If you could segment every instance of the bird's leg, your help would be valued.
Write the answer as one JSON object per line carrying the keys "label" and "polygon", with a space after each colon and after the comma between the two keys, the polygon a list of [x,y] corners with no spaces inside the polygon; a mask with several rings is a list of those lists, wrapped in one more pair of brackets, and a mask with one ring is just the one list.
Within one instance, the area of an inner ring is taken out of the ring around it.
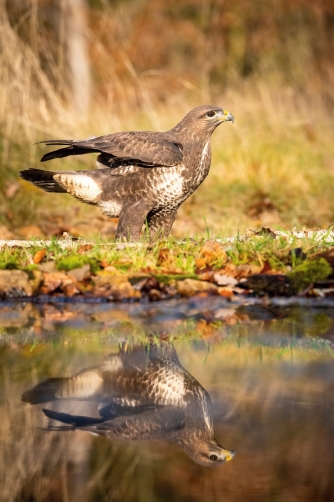
{"label": "bird's leg", "polygon": [[130,204],[123,207],[119,218],[116,235],[116,240],[129,241],[136,241],[140,239],[140,233],[146,216],[149,210],[146,205],[142,204]]}
{"label": "bird's leg", "polygon": [[147,221],[150,240],[154,240],[161,239],[168,237],[176,216],[177,209],[170,209],[164,208],[157,211],[150,211],[147,216]]}

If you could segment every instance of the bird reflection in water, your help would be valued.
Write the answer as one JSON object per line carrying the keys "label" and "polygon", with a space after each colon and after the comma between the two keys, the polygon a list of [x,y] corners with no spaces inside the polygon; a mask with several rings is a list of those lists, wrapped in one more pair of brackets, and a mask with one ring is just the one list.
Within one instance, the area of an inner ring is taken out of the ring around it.
{"label": "bird reflection in water", "polygon": [[121,347],[118,354],[108,355],[101,366],[85,369],[69,378],[50,378],[22,394],[22,400],[31,404],[37,404],[62,400],[82,400],[94,402],[98,407],[99,417],[73,415],[48,409],[43,409],[44,414],[49,418],[67,425],[48,427],[52,430],[81,430],[111,438],[127,440],[166,440],[174,443],[181,447],[189,457],[199,464],[206,466],[216,466],[232,459],[235,454],[235,450],[228,450],[219,445],[214,436],[211,399],[209,395],[196,379],[181,366],[176,351],[172,345],[165,343],[160,345],[136,346],[129,350]]}

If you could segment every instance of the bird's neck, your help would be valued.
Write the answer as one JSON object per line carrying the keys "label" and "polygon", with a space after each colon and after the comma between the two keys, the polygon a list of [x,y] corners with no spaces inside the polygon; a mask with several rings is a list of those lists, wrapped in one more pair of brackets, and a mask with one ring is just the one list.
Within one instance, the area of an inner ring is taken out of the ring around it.
{"label": "bird's neck", "polygon": [[185,145],[184,150],[183,163],[186,169],[185,178],[188,182],[191,193],[204,181],[209,172],[211,161],[211,142],[209,137],[205,142],[201,141],[194,143]]}
{"label": "bird's neck", "polygon": [[171,133],[176,140],[183,144],[188,143],[201,143],[205,144],[211,137],[213,131],[207,131],[199,130],[195,127],[185,126],[182,121],[169,131],[167,132]]}

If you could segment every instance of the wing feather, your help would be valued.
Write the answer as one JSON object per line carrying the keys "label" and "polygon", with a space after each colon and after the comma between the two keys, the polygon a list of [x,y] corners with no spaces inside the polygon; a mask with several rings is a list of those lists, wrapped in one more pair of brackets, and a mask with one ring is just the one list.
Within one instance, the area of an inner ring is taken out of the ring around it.
{"label": "wing feather", "polygon": [[92,137],[82,141],[68,140],[53,140],[41,142],[47,145],[63,145],[63,148],[50,152],[44,155],[41,160],[42,162],[57,158],[73,155],[79,155],[89,153],[100,153],[99,159],[104,166],[115,167],[132,164],[144,167],[151,167],[160,166],[171,167],[180,164],[183,158],[183,147],[181,143],[175,140],[170,133],[152,132],[121,132],[98,137]]}
{"label": "wing feather", "polygon": [[158,166],[171,166],[178,165],[183,159],[182,146],[179,142],[173,140],[167,133],[149,132],[122,132],[104,136],[93,138],[80,142],[73,143],[77,147],[89,150],[93,149],[101,153],[109,154],[117,159],[134,162],[138,161],[147,165]]}

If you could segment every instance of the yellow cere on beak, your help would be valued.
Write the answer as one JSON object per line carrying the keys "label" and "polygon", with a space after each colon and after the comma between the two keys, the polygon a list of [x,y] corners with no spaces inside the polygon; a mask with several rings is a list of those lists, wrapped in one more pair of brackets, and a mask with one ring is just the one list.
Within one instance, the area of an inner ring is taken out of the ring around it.
{"label": "yellow cere on beak", "polygon": [[228,451],[227,449],[225,456],[225,458],[226,462],[227,462],[231,460],[232,460],[236,453],[236,450]]}
{"label": "yellow cere on beak", "polygon": [[231,113],[226,110],[224,110],[223,115],[220,119],[222,121],[231,121],[233,124],[234,120],[234,116]]}

